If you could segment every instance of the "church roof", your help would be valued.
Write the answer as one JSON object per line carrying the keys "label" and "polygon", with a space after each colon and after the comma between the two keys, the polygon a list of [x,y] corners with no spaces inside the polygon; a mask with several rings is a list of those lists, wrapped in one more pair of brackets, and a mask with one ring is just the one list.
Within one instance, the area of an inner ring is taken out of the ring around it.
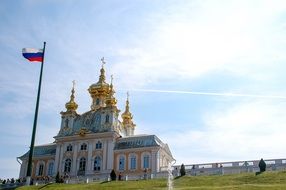
{"label": "church roof", "polygon": [[135,148],[149,147],[153,147],[162,146],[163,145],[162,141],[155,135],[136,135],[134,136],[119,138],[116,143],[114,149],[117,150]]}
{"label": "church roof", "polygon": [[[36,146],[35,145],[34,150],[33,157],[37,157],[46,156],[55,155],[56,153],[56,144],[54,143],[49,144]],[[18,158],[22,158],[20,159],[24,158],[28,158],[29,154],[30,151],[27,152],[23,155]]]}
{"label": "church roof", "polygon": [[77,115],[76,118],[75,118],[72,126],[67,126],[61,129],[56,137],[71,136],[81,133],[79,132],[84,129],[86,133],[96,133],[107,132],[111,131],[111,127],[108,125],[104,124],[103,125],[101,121],[102,119],[102,112],[103,112],[105,108],[100,108],[99,110],[93,111],[89,111],[81,115]]}

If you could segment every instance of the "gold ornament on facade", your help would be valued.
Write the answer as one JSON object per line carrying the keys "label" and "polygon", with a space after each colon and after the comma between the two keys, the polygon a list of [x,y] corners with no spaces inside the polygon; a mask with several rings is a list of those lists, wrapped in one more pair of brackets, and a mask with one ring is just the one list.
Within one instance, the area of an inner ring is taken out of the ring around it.
{"label": "gold ornament on facade", "polygon": [[82,127],[78,133],[81,137],[84,137],[88,132],[88,130],[86,128]]}

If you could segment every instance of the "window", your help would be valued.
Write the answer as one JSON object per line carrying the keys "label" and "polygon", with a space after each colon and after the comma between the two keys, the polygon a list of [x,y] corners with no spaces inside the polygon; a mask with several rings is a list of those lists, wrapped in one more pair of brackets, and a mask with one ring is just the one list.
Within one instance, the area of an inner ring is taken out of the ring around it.
{"label": "window", "polygon": [[72,151],[72,145],[70,143],[67,147],[66,151]]}
{"label": "window", "polygon": [[87,150],[87,144],[85,143],[84,142],[81,146],[81,150]]}
{"label": "window", "polygon": [[102,144],[99,140],[96,144],[96,149],[101,149],[102,148]]}
{"label": "window", "polygon": [[125,168],[125,159],[122,155],[119,159],[119,170],[124,170]]}
{"label": "window", "polygon": [[134,154],[132,157],[131,155],[130,162],[130,168],[131,170],[135,170],[136,168],[136,157]]}
{"label": "window", "polygon": [[96,171],[100,171],[101,167],[101,158],[98,156],[96,156],[94,162],[94,170]]}
{"label": "window", "polygon": [[96,100],[96,105],[99,105],[100,101],[98,97]]}
{"label": "window", "polygon": [[107,114],[105,118],[105,123],[109,123],[109,115]]}
{"label": "window", "polygon": [[144,155],[143,160],[143,168],[149,168],[149,155]]}
{"label": "window", "polygon": [[66,159],[65,162],[64,168],[64,172],[65,172],[69,173],[71,170],[71,159]]}
{"label": "window", "polygon": [[42,164],[40,164],[39,167],[38,172],[38,176],[42,176],[43,174],[44,165]]}
{"label": "window", "polygon": [[52,176],[53,174],[53,172],[54,162],[50,162],[48,166],[48,176]]}
{"label": "window", "polygon": [[86,165],[86,159],[85,158],[81,158],[80,160],[79,171],[85,171]]}
{"label": "window", "polygon": [[99,114],[97,114],[93,117],[95,117],[95,122],[96,124],[94,125],[97,125],[101,123],[101,115]]}
{"label": "window", "polygon": [[68,128],[69,126],[69,120],[67,118],[65,121],[65,126],[63,127]]}

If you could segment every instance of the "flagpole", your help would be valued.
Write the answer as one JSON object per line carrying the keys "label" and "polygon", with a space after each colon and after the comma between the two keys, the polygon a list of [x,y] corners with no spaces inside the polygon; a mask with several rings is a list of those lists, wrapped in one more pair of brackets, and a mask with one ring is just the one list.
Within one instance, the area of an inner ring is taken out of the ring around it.
{"label": "flagpole", "polygon": [[29,156],[27,172],[27,185],[31,185],[30,184],[32,169],[32,160],[34,148],[35,137],[36,133],[37,120],[38,116],[38,112],[40,97],[41,87],[42,79],[42,75],[44,62],[45,50],[46,42],[44,42],[43,51],[43,60],[42,58],[41,66],[40,75],[38,88],[37,99],[35,111],[33,127],[32,134],[31,142],[30,147]]}

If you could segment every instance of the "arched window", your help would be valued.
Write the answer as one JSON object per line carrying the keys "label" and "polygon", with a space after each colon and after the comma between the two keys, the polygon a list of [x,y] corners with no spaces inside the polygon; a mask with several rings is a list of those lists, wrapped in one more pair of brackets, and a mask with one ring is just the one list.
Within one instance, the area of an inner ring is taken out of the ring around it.
{"label": "arched window", "polygon": [[102,144],[99,140],[96,144],[96,149],[101,149],[102,148]]}
{"label": "arched window", "polygon": [[85,143],[84,142],[81,146],[81,150],[87,150],[87,144]]}
{"label": "arched window", "polygon": [[48,166],[48,174],[47,172],[48,176],[52,176],[53,174],[54,162],[50,162]]}
{"label": "arched window", "polygon": [[136,157],[137,156],[133,155],[130,157],[130,168],[131,170],[135,170],[136,168],[136,164],[137,166],[136,161]]}
{"label": "arched window", "polygon": [[119,162],[119,170],[124,170],[125,168],[125,157],[121,156],[120,155]]}
{"label": "arched window", "polygon": [[72,145],[70,143],[67,147],[66,151],[72,151]]}
{"label": "arched window", "polygon": [[97,156],[96,155],[94,162],[94,171],[100,171],[101,167],[101,157]]}
{"label": "arched window", "polygon": [[108,114],[105,116],[105,123],[109,123],[109,118],[110,118]]}
{"label": "arched window", "polygon": [[39,164],[38,172],[38,176],[42,176],[43,175],[44,165],[45,164],[40,163],[42,164]]}
{"label": "arched window", "polygon": [[149,157],[150,159],[149,155],[144,155],[143,158],[143,168],[145,168],[145,169],[150,167],[149,164],[150,160]]}
{"label": "arched window", "polygon": [[65,172],[69,173],[71,170],[71,158],[70,160],[69,158],[65,160],[64,171]]}
{"label": "arched window", "polygon": [[96,100],[96,105],[99,105],[100,101],[98,97]]}
{"label": "arched window", "polygon": [[79,169],[79,171],[85,171],[86,165],[86,160],[83,156],[80,160]]}

